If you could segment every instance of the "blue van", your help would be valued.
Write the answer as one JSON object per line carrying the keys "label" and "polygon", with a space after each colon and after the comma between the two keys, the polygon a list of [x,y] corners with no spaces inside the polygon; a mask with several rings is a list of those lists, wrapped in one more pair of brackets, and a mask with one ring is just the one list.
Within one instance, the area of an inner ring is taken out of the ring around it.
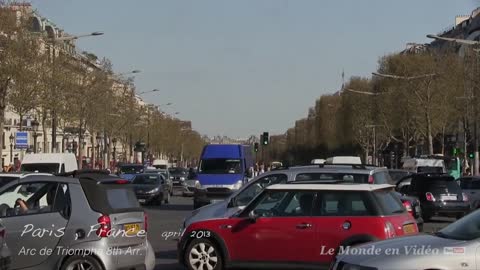
{"label": "blue van", "polygon": [[253,163],[252,150],[251,146],[245,145],[227,145],[221,144],[215,145],[206,145],[203,150],[201,156],[195,183],[196,187],[194,193],[194,207],[195,209],[208,204],[223,200],[228,197],[237,190],[252,177],[253,171]]}

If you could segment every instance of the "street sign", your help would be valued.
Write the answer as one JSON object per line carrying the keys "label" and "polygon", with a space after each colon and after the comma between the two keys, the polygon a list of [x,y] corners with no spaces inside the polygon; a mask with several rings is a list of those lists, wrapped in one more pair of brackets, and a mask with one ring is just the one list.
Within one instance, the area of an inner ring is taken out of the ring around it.
{"label": "street sign", "polygon": [[15,142],[17,150],[18,149],[27,149],[28,147],[28,132],[16,132],[16,138]]}

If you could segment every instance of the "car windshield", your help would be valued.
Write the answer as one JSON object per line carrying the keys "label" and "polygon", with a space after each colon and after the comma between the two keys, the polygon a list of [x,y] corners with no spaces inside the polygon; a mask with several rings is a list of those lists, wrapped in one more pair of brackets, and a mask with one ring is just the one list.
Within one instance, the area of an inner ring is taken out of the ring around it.
{"label": "car windshield", "polygon": [[123,166],[121,167],[120,168],[120,172],[123,174],[133,174],[140,173],[144,171],[144,167],[142,166]]}
{"label": "car windshield", "polygon": [[424,167],[417,167],[417,172],[420,173],[441,173],[443,172],[443,168],[441,167],[434,167],[426,166]]}
{"label": "car windshield", "polygon": [[0,176],[0,187],[2,187],[7,184],[15,180],[17,180],[20,178],[17,176]]}
{"label": "car windshield", "polygon": [[241,160],[237,159],[224,159],[219,158],[215,159],[205,159],[201,161],[200,170],[199,168],[199,173],[206,174],[237,174],[241,173]]}
{"label": "car windshield", "polygon": [[410,174],[406,171],[389,171],[389,173],[392,179],[393,183],[389,183],[392,184],[397,183],[399,181],[404,177],[409,175]]}
{"label": "car windshield", "polygon": [[138,175],[132,180],[132,184],[143,185],[155,185],[160,183],[160,176],[158,175]]}
{"label": "car windshield", "polygon": [[170,174],[179,175],[187,175],[188,173],[189,172],[185,169],[181,168],[170,168],[169,170]]}
{"label": "car windshield", "polygon": [[327,181],[338,180],[347,182],[360,183],[368,183],[369,173],[362,174],[354,173],[350,173],[344,172],[346,173],[330,172],[323,172],[321,173],[301,173],[296,176],[295,181],[319,181],[323,180]]}
{"label": "car windshield", "polygon": [[21,171],[26,172],[34,172],[47,173],[52,174],[59,173],[59,170],[60,164],[56,163],[34,163],[30,164],[22,164],[21,167]]}
{"label": "car windshield", "polygon": [[428,189],[428,191],[439,194],[442,193],[460,193],[461,191],[460,187],[452,178],[451,180],[435,179],[425,179],[425,181],[420,185],[423,185],[425,189]]}
{"label": "car windshield", "polygon": [[476,211],[457,221],[449,225],[438,232],[437,236],[445,238],[453,239],[458,240],[472,240],[480,238],[480,211]]}

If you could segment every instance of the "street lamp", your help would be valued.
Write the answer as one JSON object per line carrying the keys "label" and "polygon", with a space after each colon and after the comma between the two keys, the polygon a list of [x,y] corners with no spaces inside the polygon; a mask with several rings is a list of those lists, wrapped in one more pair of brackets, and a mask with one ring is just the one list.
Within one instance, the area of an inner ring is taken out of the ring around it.
{"label": "street lamp", "polygon": [[427,37],[433,39],[438,40],[442,40],[444,41],[457,43],[463,45],[480,45],[480,41],[471,40],[461,39],[451,38],[443,37],[436,35],[428,34]]}
{"label": "street lamp", "polygon": [[394,79],[405,80],[409,80],[422,79],[424,78],[437,76],[437,74],[436,73],[428,74],[424,74],[416,76],[403,76],[387,74],[383,74],[374,72],[372,72],[372,75],[381,77]]}
{"label": "street lamp", "polygon": [[381,93],[368,92],[355,90],[351,89],[344,89],[347,91],[359,94],[369,95],[376,96],[381,95]]}
{"label": "street lamp", "polygon": [[[55,75],[55,60],[56,56],[55,47],[55,43],[63,41],[77,40],[78,39],[84,37],[96,36],[100,36],[104,34],[105,33],[101,32],[96,31],[98,32],[93,32],[88,34],[59,37],[58,38],[54,37],[49,38],[52,44],[52,79]],[[53,109],[52,112],[52,145],[52,153],[56,153],[56,147],[57,125],[57,113],[55,109]]]}
{"label": "street lamp", "polygon": [[37,153],[37,140],[38,134],[37,132],[39,127],[39,123],[37,119],[35,118],[31,123],[31,125],[33,129],[33,152],[36,153]]}
{"label": "street lamp", "polygon": [[121,73],[117,74],[118,76],[122,76],[126,75],[135,74],[141,73],[141,70],[133,70],[129,72]]}
{"label": "street lamp", "polygon": [[153,90],[146,91],[138,93],[137,95],[141,95],[154,92],[158,92],[161,90],[157,89],[153,89]]}
{"label": "street lamp", "polygon": [[14,136],[12,132],[10,136],[9,135],[10,147],[10,164],[14,163],[13,162],[13,146],[15,137]]}

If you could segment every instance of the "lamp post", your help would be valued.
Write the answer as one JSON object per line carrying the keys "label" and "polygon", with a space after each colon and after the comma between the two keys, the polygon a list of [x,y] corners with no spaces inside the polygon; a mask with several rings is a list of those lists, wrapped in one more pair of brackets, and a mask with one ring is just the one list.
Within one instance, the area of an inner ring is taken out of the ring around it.
{"label": "lamp post", "polygon": [[103,136],[98,135],[96,136],[97,150],[97,161],[100,161],[101,159],[101,151],[100,151],[103,138],[101,137]]}
{"label": "lamp post", "polygon": [[157,89],[153,89],[153,90],[146,91],[138,93],[137,95],[141,95],[154,92],[158,92],[161,90]]}
{"label": "lamp post", "polygon": [[[480,173],[480,160],[479,145],[477,116],[477,105],[476,94],[474,91],[475,86],[472,86],[471,93],[465,93],[465,99],[470,102],[473,109],[472,112],[472,117],[474,133],[474,166],[473,175],[478,176]],[[464,56],[464,62],[466,56],[465,51],[463,46],[474,46],[473,51],[477,53],[476,56],[476,64],[478,69],[478,64],[480,41],[474,40],[460,39],[443,37],[436,35],[429,34],[427,37],[432,39],[439,40],[447,42],[452,42],[457,44],[462,45],[461,51],[460,55]],[[467,143],[465,134],[465,156],[466,154],[466,148]],[[469,103],[467,101],[467,116],[468,114],[468,107]],[[467,91],[467,87],[465,87],[465,92]],[[461,52],[463,48],[463,53]],[[474,84],[476,82],[471,82]]]}
{"label": "lamp post", "polygon": [[[51,43],[53,55],[52,53],[52,83],[55,76],[55,68],[56,70],[55,60],[56,56],[55,45],[58,42],[62,42],[76,40],[83,37],[98,36],[100,36],[104,34],[103,32],[92,32],[92,33],[80,35],[67,36],[63,37],[58,37],[58,38],[54,36],[49,38],[49,39]],[[55,109],[52,109],[52,153],[56,152],[56,148],[57,117],[57,113]]]}
{"label": "lamp post", "polygon": [[36,153],[37,153],[37,140],[38,134],[37,132],[39,127],[39,123],[37,119],[36,118],[32,121],[31,125],[33,128],[33,152]]}
{"label": "lamp post", "polygon": [[15,138],[12,132],[10,136],[9,135],[10,147],[10,164],[14,163],[13,162],[13,152],[14,140]]}

